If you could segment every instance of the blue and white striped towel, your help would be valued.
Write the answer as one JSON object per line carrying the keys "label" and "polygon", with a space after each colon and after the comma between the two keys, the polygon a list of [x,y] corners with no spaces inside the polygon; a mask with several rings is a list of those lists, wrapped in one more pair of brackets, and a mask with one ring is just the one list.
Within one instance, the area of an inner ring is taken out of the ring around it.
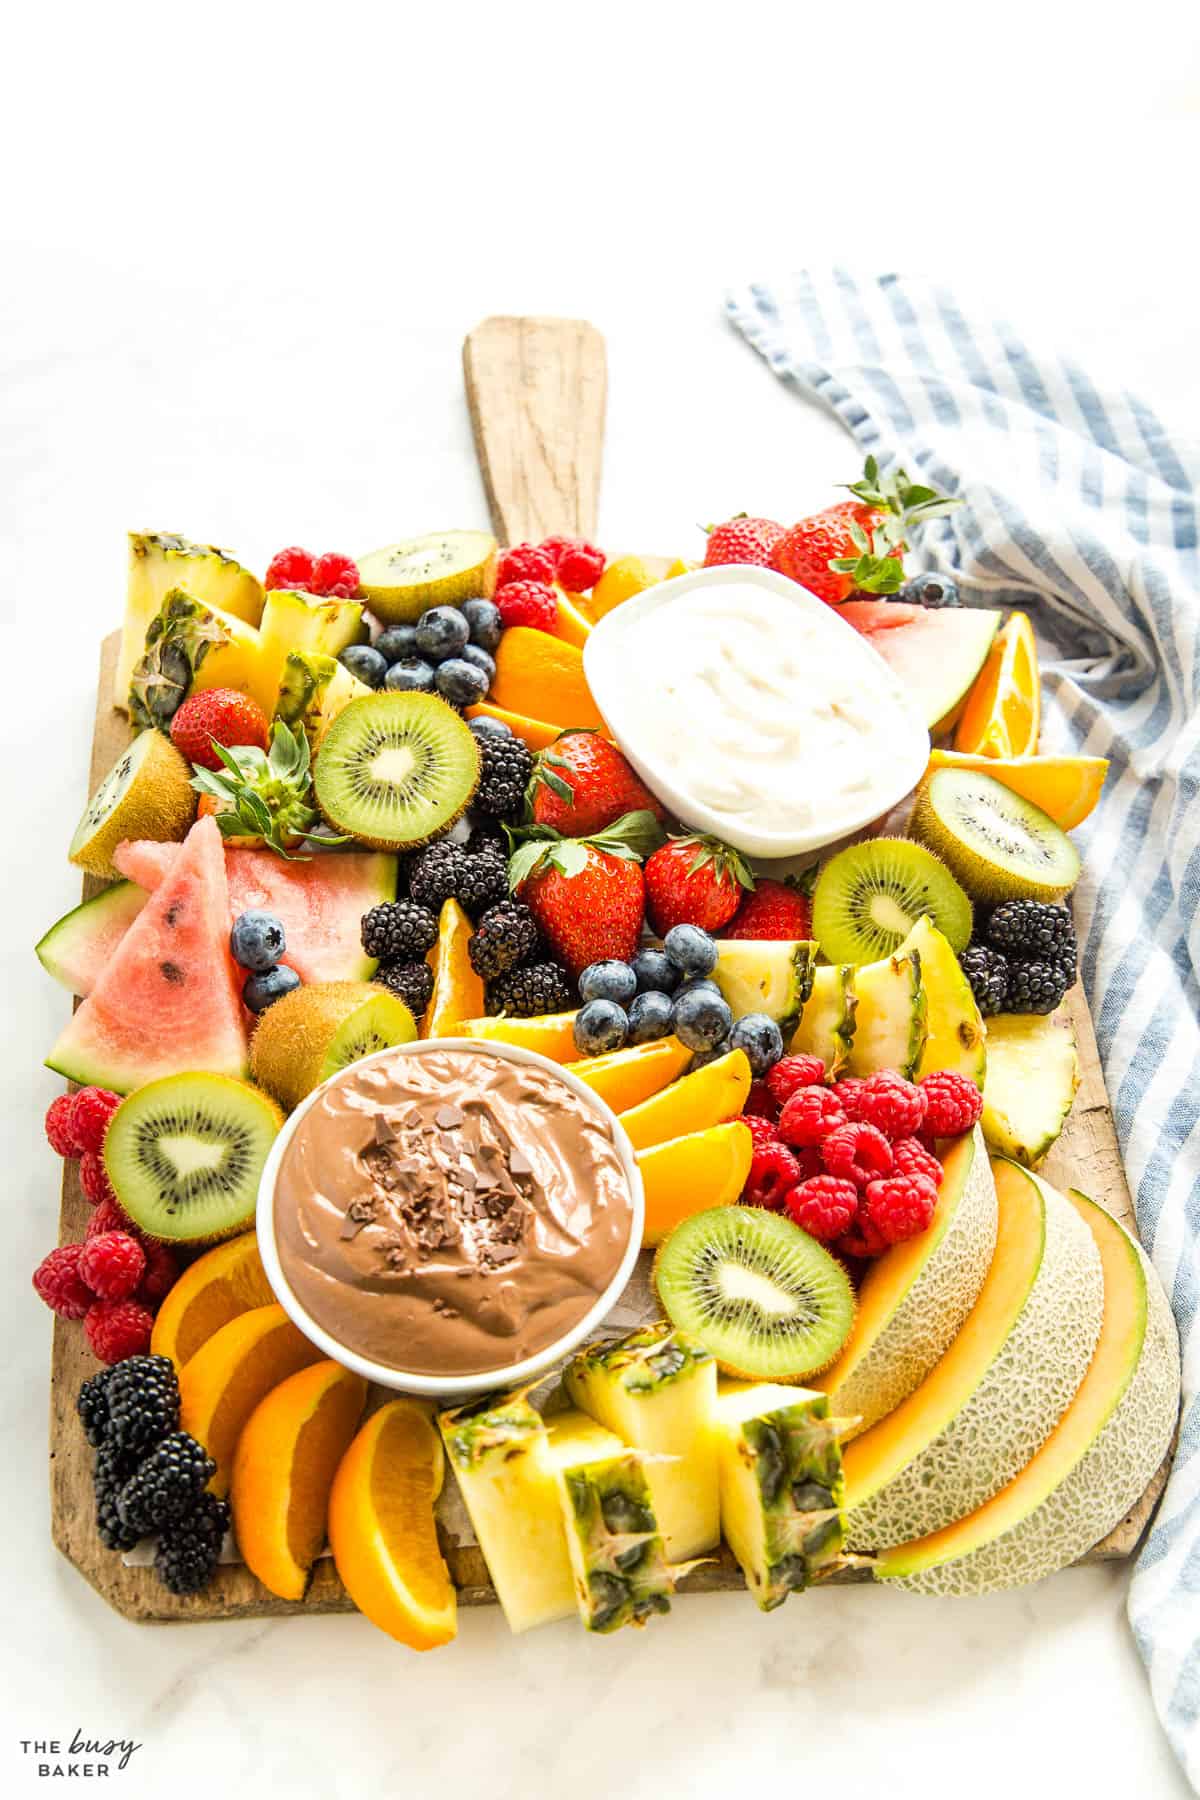
{"label": "blue and white striped towel", "polygon": [[1086,870],[1075,899],[1082,971],[1141,1233],[1173,1303],[1184,1354],[1184,1402],[1178,1453],[1166,1495],[1131,1582],[1129,1613],[1160,1717],[1194,1788],[1200,1793],[1200,1138],[1200,575],[1197,492],[1200,461],[1134,395],[1099,389],[1072,360],[1030,347],[1006,324],[964,315],[950,294],[920,280],[831,270],[736,290],[726,300],[731,320],[782,379],[828,407],[885,470],[895,461],[967,502],[922,532],[920,562],[956,574],[969,602],[1019,606],[1031,613],[1042,643],[1046,710],[1041,747],[1107,756],[1113,762],[1101,806],[1076,834]]}

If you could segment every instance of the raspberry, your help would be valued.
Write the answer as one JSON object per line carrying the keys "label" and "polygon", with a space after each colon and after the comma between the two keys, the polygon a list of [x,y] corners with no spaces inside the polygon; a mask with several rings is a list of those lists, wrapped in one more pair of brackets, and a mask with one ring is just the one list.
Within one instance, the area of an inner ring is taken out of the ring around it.
{"label": "raspberry", "polygon": [[131,1296],[138,1287],[146,1268],[146,1257],[141,1243],[127,1233],[112,1231],[95,1236],[85,1243],[79,1262],[79,1275],[100,1299],[122,1300]]}
{"label": "raspberry", "polygon": [[358,592],[360,584],[359,570],[353,559],[340,553],[326,552],[316,559],[312,567],[309,591],[322,597],[352,599]]}
{"label": "raspberry", "polygon": [[922,1081],[919,1088],[926,1100],[926,1111],[923,1123],[926,1134],[938,1137],[958,1136],[972,1128],[981,1116],[983,1103],[982,1093],[975,1083],[967,1077],[949,1070],[931,1072]]}
{"label": "raspberry", "polygon": [[94,1296],[83,1279],[79,1266],[83,1248],[82,1244],[67,1244],[52,1250],[40,1263],[33,1276],[33,1285],[40,1298],[60,1317],[74,1320],[84,1317],[93,1303]]}
{"label": "raspberry", "polygon": [[741,1197],[742,1203],[764,1207],[775,1211],[782,1203],[787,1192],[801,1180],[801,1169],[796,1159],[784,1145],[776,1141],[762,1146],[755,1145],[748,1176]]}
{"label": "raspberry", "polygon": [[600,550],[585,541],[580,540],[568,545],[558,557],[556,568],[557,579],[563,587],[573,592],[589,591],[603,574],[606,558]]}
{"label": "raspberry", "polygon": [[83,1152],[80,1161],[80,1184],[85,1198],[93,1207],[105,1200],[115,1198],[102,1158],[96,1151]]}
{"label": "raspberry", "polygon": [[495,591],[493,598],[505,627],[524,626],[551,633],[558,620],[557,601],[551,588],[543,583],[531,580],[511,581]]}
{"label": "raspberry", "polygon": [[143,1245],[146,1262],[146,1269],[134,1297],[151,1310],[155,1310],[179,1278],[179,1266],[175,1254],[168,1245],[148,1240]]}
{"label": "raspberry", "polygon": [[921,1128],[926,1113],[926,1101],[924,1092],[894,1071],[886,1070],[870,1076],[847,1096],[843,1091],[846,1084],[839,1084],[838,1091],[848,1116],[854,1121],[873,1124],[891,1140],[916,1134]]}
{"label": "raspberry", "polygon": [[117,1363],[130,1356],[148,1352],[154,1317],[147,1308],[132,1299],[120,1300],[95,1300],[84,1318],[84,1331],[91,1349],[98,1359],[107,1364]]}
{"label": "raspberry", "polygon": [[787,1212],[794,1223],[822,1242],[831,1242],[843,1236],[856,1217],[859,1207],[858,1192],[854,1182],[824,1173],[807,1179],[787,1193],[785,1203]]}
{"label": "raspberry", "polygon": [[292,546],[277,553],[270,562],[264,580],[264,589],[298,589],[309,592],[316,560],[312,553],[297,546]]}
{"label": "raspberry", "polygon": [[825,1065],[819,1057],[805,1054],[786,1056],[775,1064],[766,1077],[766,1083],[778,1107],[784,1106],[794,1093],[805,1088],[825,1085]]}
{"label": "raspberry", "polygon": [[60,1156],[67,1159],[79,1157],[80,1149],[74,1138],[73,1123],[74,1095],[62,1094],[52,1101],[45,1115],[44,1127],[47,1138],[53,1150]]}
{"label": "raspberry", "polygon": [[[556,572],[556,558],[546,545],[538,546],[526,542],[505,550],[499,557],[496,569],[495,586],[497,590],[507,585],[529,583],[548,586],[554,581]],[[498,595],[492,597],[498,602]]]}
{"label": "raspberry", "polygon": [[935,1187],[940,1187],[944,1173],[941,1162],[917,1137],[900,1139],[892,1147],[894,1173],[902,1175],[921,1174],[934,1183]]}
{"label": "raspberry", "polygon": [[865,1123],[849,1123],[828,1134],[820,1146],[822,1161],[830,1174],[851,1182],[858,1188],[864,1188],[874,1179],[891,1174],[893,1167],[893,1152],[888,1140],[875,1126]]}
{"label": "raspberry", "polygon": [[758,1116],[769,1121],[773,1124],[777,1117],[779,1109],[770,1091],[767,1081],[762,1079],[756,1079],[751,1084],[743,1110],[743,1117]]}
{"label": "raspberry", "polygon": [[780,1142],[773,1120],[757,1114],[744,1113],[741,1120],[751,1132],[755,1152]]}
{"label": "raspberry", "polygon": [[141,1242],[141,1233],[131,1222],[115,1198],[107,1198],[100,1201],[90,1214],[85,1231],[85,1243],[104,1233],[115,1231],[125,1233]]}
{"label": "raspberry", "polygon": [[865,1204],[868,1218],[888,1244],[895,1244],[913,1237],[926,1230],[931,1222],[937,1198],[937,1189],[933,1182],[923,1175],[894,1175],[871,1183],[866,1190]]}
{"label": "raspberry", "polygon": [[122,1101],[120,1095],[98,1087],[84,1087],[74,1097],[70,1128],[80,1152],[100,1152],[110,1118]]}
{"label": "raspberry", "polygon": [[852,1228],[832,1246],[839,1255],[862,1259],[874,1258],[882,1254],[888,1247],[887,1241],[868,1217],[866,1209],[860,1205],[857,1217]]}
{"label": "raspberry", "polygon": [[798,1089],[783,1107],[779,1121],[779,1135],[789,1145],[816,1146],[830,1133],[846,1123],[846,1116],[836,1093],[830,1089],[816,1086]]}

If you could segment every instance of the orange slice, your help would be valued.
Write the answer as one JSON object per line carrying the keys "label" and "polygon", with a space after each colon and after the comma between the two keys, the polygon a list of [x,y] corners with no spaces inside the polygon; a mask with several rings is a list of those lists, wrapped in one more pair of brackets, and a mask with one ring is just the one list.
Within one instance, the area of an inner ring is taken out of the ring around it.
{"label": "orange slice", "polygon": [[599,1056],[572,1061],[567,1065],[571,1072],[592,1089],[618,1113],[634,1107],[676,1080],[689,1065],[693,1054],[674,1036]]}
{"label": "orange slice", "polygon": [[495,655],[496,673],[492,688],[492,700],[497,707],[529,717],[547,716],[561,727],[604,728],[604,721],[595,704],[584,675],[581,650],[548,633],[517,625],[504,631]]}
{"label": "orange slice", "polygon": [[454,1027],[462,1020],[480,1014],[484,1005],[484,984],[469,962],[468,945],[473,933],[471,922],[457,902],[451,898],[443,904],[440,915],[438,942],[426,958],[434,972],[434,988],[421,1028],[423,1038],[455,1035]]}
{"label": "orange slice", "polygon": [[554,634],[566,642],[582,649],[593,627],[591,622],[578,604],[582,596],[572,595],[561,589],[556,589],[558,616]]}
{"label": "orange slice", "polygon": [[539,719],[527,717],[486,703],[478,703],[465,709],[465,716],[470,719],[482,716],[495,719],[504,724],[533,751],[547,748],[561,736],[562,727]]}
{"label": "orange slice", "polygon": [[238,1439],[253,1411],[272,1389],[292,1375],[322,1358],[322,1353],[304,1338],[277,1303],[247,1312],[220,1328],[191,1358],[180,1373],[180,1427],[195,1437],[218,1465],[210,1486],[219,1496],[227,1493]]}
{"label": "orange slice", "polygon": [[329,1500],[335,1475],[360,1423],[368,1388],[362,1377],[327,1359],[299,1371],[273,1389],[252,1413],[237,1443],[230,1492],[236,1539],[245,1563],[269,1591],[285,1600],[302,1600],[314,1561],[326,1543]]}
{"label": "orange slice", "polygon": [[1089,816],[1098,802],[1109,765],[1107,758],[1080,756],[1033,756],[1002,758],[947,750],[933,749],[930,756],[930,768],[953,767],[985,772],[1041,808],[1064,830],[1071,830]]}
{"label": "orange slice", "polygon": [[1026,757],[1036,754],[1040,721],[1040,680],[1037,653],[1030,619],[1022,612],[1014,612],[996,638],[981,671],[970,691],[955,734],[954,749],[994,758]]}
{"label": "orange slice", "polygon": [[661,574],[654,573],[647,559],[632,555],[626,555],[614,559],[608,563],[592,591],[591,607],[597,618],[601,618],[618,606],[661,579]]}
{"label": "orange slice", "polygon": [[709,1208],[736,1203],[749,1174],[753,1143],[749,1128],[738,1120],[694,1133],[645,1149],[637,1155],[645,1192],[644,1246],[657,1246],[681,1220]]}
{"label": "orange slice", "polygon": [[743,1050],[734,1050],[676,1081],[645,1100],[620,1113],[620,1121],[637,1151],[710,1128],[741,1115],[752,1081],[750,1064]]}
{"label": "orange slice", "polygon": [[465,1037],[503,1042],[527,1048],[560,1063],[571,1063],[579,1056],[574,1040],[574,1023],[578,1013],[571,1011],[565,1013],[523,1017],[479,1017],[458,1022],[456,1034]]}
{"label": "orange slice", "polygon": [[151,1352],[169,1357],[180,1370],[213,1334],[242,1313],[271,1304],[275,1298],[263,1270],[255,1233],[252,1229],[202,1255],[180,1277],[161,1304],[152,1331]]}
{"label": "orange slice", "polygon": [[329,1504],[329,1539],[339,1574],[356,1607],[380,1629],[414,1650],[429,1650],[449,1642],[456,1634],[456,1595],[438,1545],[433,1507],[442,1488],[444,1465],[441,1441],[425,1409],[411,1399],[397,1399],[380,1408],[363,1426],[337,1469]]}

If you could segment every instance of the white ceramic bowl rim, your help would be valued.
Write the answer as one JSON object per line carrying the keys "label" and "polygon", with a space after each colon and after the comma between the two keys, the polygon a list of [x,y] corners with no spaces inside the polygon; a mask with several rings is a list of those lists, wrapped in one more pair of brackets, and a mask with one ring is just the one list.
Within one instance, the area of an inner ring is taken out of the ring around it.
{"label": "white ceramic bowl rim", "polygon": [[[332,1359],[374,1383],[404,1393],[455,1400],[530,1383],[572,1352],[607,1316],[628,1283],[640,1249],[644,1223],[644,1190],[634,1150],[615,1113],[599,1095],[564,1066],[524,1047],[491,1040],[448,1037],[418,1040],[378,1051],[347,1066],[307,1095],[285,1122],[269,1152],[260,1180],[256,1209],[258,1246],[266,1277],[279,1303],[303,1335]],[[436,1376],[402,1371],[375,1362],[349,1349],[313,1320],[290,1287],[281,1265],[274,1229],[275,1185],[282,1157],[301,1120],[330,1086],[363,1068],[386,1059],[445,1050],[470,1051],[537,1068],[556,1076],[608,1126],[629,1188],[631,1203],[629,1240],[613,1278],[588,1312],[567,1334],[520,1363],[479,1374]]]}

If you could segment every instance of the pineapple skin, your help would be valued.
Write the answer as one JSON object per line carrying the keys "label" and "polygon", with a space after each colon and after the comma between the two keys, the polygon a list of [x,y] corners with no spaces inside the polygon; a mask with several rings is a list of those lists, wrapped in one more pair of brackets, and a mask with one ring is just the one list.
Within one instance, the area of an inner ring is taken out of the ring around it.
{"label": "pineapple skin", "polygon": [[370,696],[372,690],[333,657],[320,653],[289,651],[282,671],[273,717],[291,726],[302,725],[314,755],[331,722],[351,699]]}
{"label": "pineapple skin", "polygon": [[574,1411],[547,1421],[551,1458],[556,1463],[562,1517],[579,1615],[587,1630],[605,1634],[628,1624],[643,1626],[653,1615],[668,1613],[675,1576],[666,1556],[640,1454],[621,1445],[620,1440],[589,1419]]}
{"label": "pineapple skin", "polygon": [[363,617],[362,603],[353,600],[315,598],[293,590],[277,589],[266,594],[260,626],[260,659],[255,695],[268,718],[275,708],[289,653],[335,657],[358,639]]}
{"label": "pineapple skin", "polygon": [[589,1345],[572,1359],[564,1373],[564,1385],[574,1404],[648,1458],[644,1471],[668,1556],[673,1562],[693,1558],[715,1548],[721,1535],[715,1416],[716,1364],[708,1351],[665,1321],[635,1331],[613,1343]]}
{"label": "pineapple skin", "polygon": [[238,563],[230,553],[212,545],[194,543],[176,534],[130,532],[127,592],[123,632],[114,683],[113,704],[127,711],[133,670],[143,652],[146,632],[169,590],[177,585],[185,588],[203,602],[257,627],[263,608],[263,589],[257,578]]}
{"label": "pineapple skin", "polygon": [[126,702],[131,720],[137,728],[166,727],[181,701],[193,692],[218,687],[235,688],[260,698],[260,643],[257,631],[241,620],[195,598],[183,588],[171,588],[146,631],[144,649],[133,670]]}

